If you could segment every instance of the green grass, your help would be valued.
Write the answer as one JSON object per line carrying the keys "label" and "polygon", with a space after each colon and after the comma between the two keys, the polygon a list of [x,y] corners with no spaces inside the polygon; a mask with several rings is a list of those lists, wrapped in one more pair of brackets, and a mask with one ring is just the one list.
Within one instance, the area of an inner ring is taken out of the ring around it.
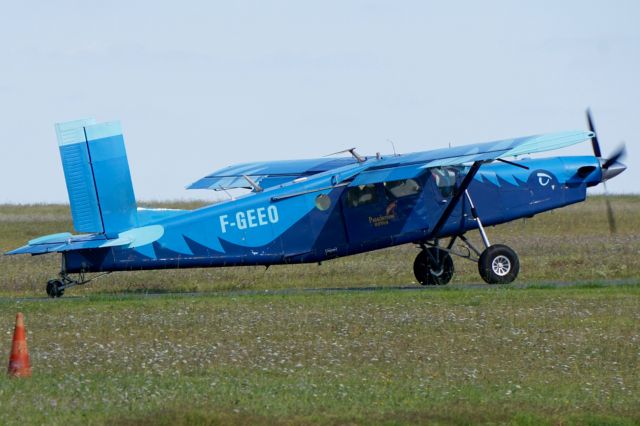
{"label": "green grass", "polygon": [[[59,259],[55,255],[0,258],[0,361],[8,359],[15,312],[24,311],[34,377],[17,381],[0,374],[0,424],[328,424],[602,424],[621,425],[640,424],[640,228],[640,197],[614,197],[619,233],[609,236],[603,199],[597,197],[582,204],[488,230],[491,240],[513,246],[521,256],[520,288],[510,286],[487,289],[460,285],[479,282],[475,264],[456,259],[457,275],[449,286],[428,291],[399,291],[383,288],[413,282],[411,266],[417,250],[408,245],[313,265],[211,269],[117,273],[71,291],[60,300],[21,299],[13,296],[43,296],[43,283],[57,272]],[[67,206],[0,206],[0,251],[12,249],[39,235],[71,230]],[[380,291],[301,292],[263,295],[234,290],[351,287],[378,286]],[[150,290],[177,292],[195,290],[217,292],[200,297],[185,294],[145,295]],[[549,282],[570,281],[570,287],[554,287]],[[619,285],[607,285],[610,279],[620,280]]]}
{"label": "green grass", "polygon": [[166,424],[233,423],[424,423],[459,424],[480,422],[529,424],[560,423],[630,424],[640,421],[640,286],[620,286],[590,289],[514,289],[441,291],[309,294],[281,296],[214,296],[196,297],[94,296],[87,299],[0,302],[6,354],[15,310],[26,314],[34,376],[29,380],[0,379],[0,423],[81,423],[156,423],[163,418]]}

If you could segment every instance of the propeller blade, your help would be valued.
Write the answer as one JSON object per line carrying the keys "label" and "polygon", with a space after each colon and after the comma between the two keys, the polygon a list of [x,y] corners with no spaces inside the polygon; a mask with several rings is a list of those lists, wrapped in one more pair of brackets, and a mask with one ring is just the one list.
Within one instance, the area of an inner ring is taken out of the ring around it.
{"label": "propeller blade", "polygon": [[594,156],[599,158],[603,156],[602,155],[600,147],[594,125],[592,117],[591,110],[588,108],[586,111],[586,115],[589,128],[590,131],[594,133],[594,136],[591,138],[593,151],[594,152]]}
{"label": "propeller blade", "polygon": [[608,168],[626,155],[626,149],[624,143],[619,149],[602,164],[602,168],[606,169]]}
{"label": "propeller blade", "polygon": [[604,194],[607,212],[607,216],[608,220],[610,234],[614,234],[617,232],[617,228],[613,211],[612,207],[610,202],[609,195],[605,182],[603,182],[604,190]]}

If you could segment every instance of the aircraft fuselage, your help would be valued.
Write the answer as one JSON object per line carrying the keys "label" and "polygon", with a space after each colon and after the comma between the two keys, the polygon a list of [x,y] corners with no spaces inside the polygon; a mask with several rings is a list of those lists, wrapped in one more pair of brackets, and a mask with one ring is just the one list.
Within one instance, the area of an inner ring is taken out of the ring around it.
{"label": "aircraft fuselage", "polygon": [[[442,226],[434,234],[434,227],[453,198],[469,167],[465,166],[429,168],[416,178],[352,186],[349,181],[335,186],[337,174],[352,172],[353,167],[319,174],[306,179],[252,193],[242,197],[143,224],[147,228],[162,236],[150,244],[133,247],[121,246],[63,252],[65,270],[69,273],[176,268],[287,264],[316,262],[391,246],[459,235],[478,227],[466,197],[461,197]],[[592,156],[520,160],[518,164],[527,168],[496,162],[482,165],[468,188],[468,192],[484,225],[496,225],[582,201],[586,198],[586,188],[600,182],[602,177],[599,160]]]}

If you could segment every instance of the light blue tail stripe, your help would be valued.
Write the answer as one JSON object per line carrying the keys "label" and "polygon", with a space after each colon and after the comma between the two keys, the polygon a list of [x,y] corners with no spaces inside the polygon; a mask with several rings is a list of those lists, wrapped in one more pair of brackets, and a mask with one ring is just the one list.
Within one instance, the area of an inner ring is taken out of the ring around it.
{"label": "light blue tail stripe", "polygon": [[61,123],[57,123],[55,126],[57,138],[59,145],[62,146],[70,144],[82,143],[86,142],[84,127],[92,125],[96,123],[95,118],[89,118],[87,119],[83,119]]}

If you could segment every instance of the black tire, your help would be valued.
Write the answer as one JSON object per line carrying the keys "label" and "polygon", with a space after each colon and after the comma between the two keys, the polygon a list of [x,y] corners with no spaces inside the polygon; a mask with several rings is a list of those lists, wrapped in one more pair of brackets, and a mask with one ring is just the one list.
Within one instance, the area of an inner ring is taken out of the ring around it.
{"label": "black tire", "polygon": [[51,280],[47,282],[46,289],[47,295],[52,298],[60,297],[64,294],[64,290],[62,282],[58,280]]}
{"label": "black tire", "polygon": [[519,272],[519,260],[515,251],[504,245],[497,244],[489,247],[483,251],[479,259],[478,264],[479,274],[486,283],[491,284],[507,284],[513,282],[516,278]]}
{"label": "black tire", "polygon": [[454,272],[454,266],[453,261],[449,253],[436,247],[430,247],[421,251],[415,259],[413,267],[415,276],[418,282],[423,285],[446,285],[452,279]]}

